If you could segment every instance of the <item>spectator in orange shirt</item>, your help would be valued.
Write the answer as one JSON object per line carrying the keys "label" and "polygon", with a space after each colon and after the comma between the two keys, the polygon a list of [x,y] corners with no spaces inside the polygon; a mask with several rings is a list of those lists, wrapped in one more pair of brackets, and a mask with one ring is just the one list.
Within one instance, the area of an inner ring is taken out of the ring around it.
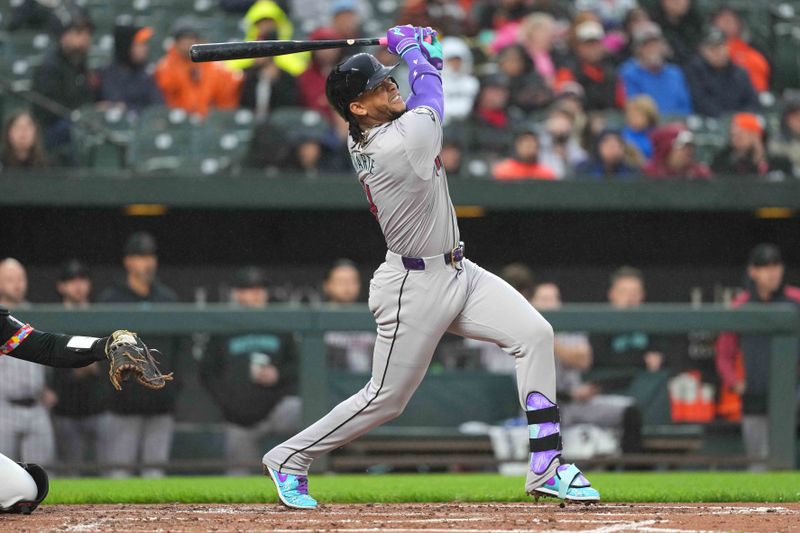
{"label": "spectator in orange shirt", "polygon": [[188,112],[206,116],[211,108],[232,109],[238,106],[242,73],[234,73],[216,62],[194,63],[190,60],[189,52],[192,45],[201,42],[200,32],[195,21],[188,16],[177,20],[173,28],[174,43],[159,62],[155,73],[156,81],[164,96],[165,102],[168,107],[184,109]]}
{"label": "spectator in orange shirt", "polygon": [[768,91],[771,72],[771,67],[764,55],[746,42],[743,38],[744,24],[738,13],[731,7],[723,6],[713,14],[711,21],[713,26],[721,30],[727,39],[732,62],[747,71],[753,86],[758,93]]}
{"label": "spectator in orange shirt", "polygon": [[522,180],[526,179],[555,180],[557,174],[550,168],[539,163],[539,136],[533,129],[522,129],[515,137],[513,145],[515,150],[512,156],[497,163],[493,169],[493,174],[496,180]]}

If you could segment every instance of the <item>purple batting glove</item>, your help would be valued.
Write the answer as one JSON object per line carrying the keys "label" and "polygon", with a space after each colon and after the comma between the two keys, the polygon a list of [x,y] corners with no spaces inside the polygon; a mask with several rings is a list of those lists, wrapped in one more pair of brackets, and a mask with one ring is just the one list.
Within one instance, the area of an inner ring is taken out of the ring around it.
{"label": "purple batting glove", "polygon": [[419,44],[417,38],[417,29],[410,25],[403,25],[390,28],[387,32],[387,48],[389,52],[401,56],[408,51],[415,48],[419,50]]}

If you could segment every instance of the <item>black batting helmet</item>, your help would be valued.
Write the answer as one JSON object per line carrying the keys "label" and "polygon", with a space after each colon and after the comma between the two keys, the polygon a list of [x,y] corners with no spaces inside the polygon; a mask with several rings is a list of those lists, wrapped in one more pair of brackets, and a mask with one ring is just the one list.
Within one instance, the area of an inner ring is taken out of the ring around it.
{"label": "black batting helmet", "polygon": [[329,75],[326,82],[326,96],[332,107],[344,118],[349,121],[349,104],[365,92],[376,87],[392,74],[397,65],[388,67],[380,63],[373,55],[366,53],[360,53],[354,55],[337,65]]}

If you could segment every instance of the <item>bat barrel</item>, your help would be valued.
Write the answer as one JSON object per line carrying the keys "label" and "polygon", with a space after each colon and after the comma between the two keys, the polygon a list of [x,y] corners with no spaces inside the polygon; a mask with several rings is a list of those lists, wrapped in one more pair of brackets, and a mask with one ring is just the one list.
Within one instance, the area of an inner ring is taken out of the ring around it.
{"label": "bat barrel", "polygon": [[265,57],[269,57],[321,49],[342,48],[357,46],[368,46],[381,44],[382,39],[340,39],[338,40],[302,41],[288,40],[256,41],[197,44],[192,46],[190,52],[191,61],[197,62],[220,61],[228,60]]}

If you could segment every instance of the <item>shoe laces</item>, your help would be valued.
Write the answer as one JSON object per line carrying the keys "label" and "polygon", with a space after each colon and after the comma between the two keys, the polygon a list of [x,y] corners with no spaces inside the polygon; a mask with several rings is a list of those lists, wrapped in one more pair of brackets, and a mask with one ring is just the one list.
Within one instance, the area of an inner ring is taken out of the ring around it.
{"label": "shoe laces", "polygon": [[298,476],[297,492],[302,493],[300,494],[308,495],[308,480],[306,476]]}

